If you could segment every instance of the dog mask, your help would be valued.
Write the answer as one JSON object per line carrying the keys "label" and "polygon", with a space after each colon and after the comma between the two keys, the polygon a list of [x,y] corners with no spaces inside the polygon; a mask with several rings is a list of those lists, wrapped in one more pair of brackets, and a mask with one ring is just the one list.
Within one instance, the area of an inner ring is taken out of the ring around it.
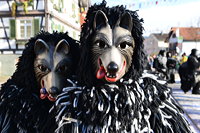
{"label": "dog mask", "polygon": [[131,34],[132,27],[133,27],[131,15],[128,13],[124,13],[119,19],[116,24],[113,28],[109,25],[108,20],[106,16],[103,11],[98,10],[94,18],[93,27],[96,32],[95,36],[93,40],[92,52],[93,56],[93,62],[95,67],[96,77],[98,79],[104,79],[108,82],[115,82],[122,78],[128,70],[131,65],[132,61],[132,56],[134,51],[135,43],[133,38]]}
{"label": "dog mask", "polygon": [[42,39],[38,39],[35,43],[34,52],[35,50],[36,58],[34,62],[34,69],[38,83],[40,83],[41,90],[40,91],[40,98],[43,99],[47,97],[51,101],[55,101],[56,96],[60,93],[63,87],[65,87],[66,78],[70,71],[70,58],[67,56],[70,48],[68,42],[64,39],[58,42],[56,46],[50,45],[49,45],[44,41]]}

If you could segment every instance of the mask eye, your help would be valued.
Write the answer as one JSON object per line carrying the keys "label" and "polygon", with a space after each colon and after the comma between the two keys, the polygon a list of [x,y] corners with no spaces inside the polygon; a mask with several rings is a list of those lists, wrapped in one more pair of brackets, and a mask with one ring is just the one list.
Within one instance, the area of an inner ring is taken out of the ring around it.
{"label": "mask eye", "polygon": [[131,46],[129,45],[131,44],[129,44],[125,42],[121,43],[120,42],[119,46],[121,49],[125,49]]}
{"label": "mask eye", "polygon": [[46,66],[42,65],[39,65],[38,67],[40,71],[45,72],[45,73],[49,72],[49,70]]}
{"label": "mask eye", "polygon": [[66,72],[68,68],[67,66],[63,65],[64,66],[60,66],[57,70],[57,71],[63,73],[61,72]]}
{"label": "mask eye", "polygon": [[107,47],[107,44],[103,41],[97,41],[96,43],[98,47],[102,49]]}

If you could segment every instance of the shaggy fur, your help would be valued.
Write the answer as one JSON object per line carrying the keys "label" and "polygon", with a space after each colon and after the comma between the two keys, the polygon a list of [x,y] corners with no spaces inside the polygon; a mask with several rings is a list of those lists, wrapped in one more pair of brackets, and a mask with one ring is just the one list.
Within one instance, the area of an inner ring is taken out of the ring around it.
{"label": "shaggy fur", "polygon": [[[104,0],[101,4],[92,6],[89,10],[86,19],[86,23],[82,26],[81,40],[82,48],[81,54],[79,75],[81,84],[80,87],[73,83],[72,82],[72,87],[68,87],[63,90],[64,91],[59,97],[55,105],[55,110],[57,114],[56,119],[58,125],[57,132],[83,132],[81,133],[95,132],[99,133],[104,132],[114,133],[129,132],[138,132],[136,133],[149,132],[161,133],[163,132],[168,133],[174,132],[178,133],[187,132],[191,132],[188,122],[184,118],[182,109],[177,104],[171,94],[170,88],[147,76],[143,72],[144,55],[143,46],[143,39],[142,34],[143,28],[140,20],[136,12],[127,10],[122,6],[118,6],[110,8],[106,7],[106,3]],[[120,15],[126,12],[131,13],[133,24],[132,35],[135,42],[134,54],[132,56],[132,63],[127,73],[118,81],[114,83],[109,83],[102,80],[96,79],[94,69],[92,62],[92,39],[96,32],[92,28],[95,13],[99,10],[103,11],[107,16],[110,26],[114,26]]]}
{"label": "shaggy fur", "polygon": [[[37,39],[41,39],[47,42],[51,42],[51,44],[56,44],[63,39],[67,40],[70,46],[70,51],[69,55],[73,60],[73,66],[71,71],[75,73],[76,66],[79,56],[79,48],[78,42],[69,37],[67,33],[59,33],[55,32],[52,34],[42,31],[37,35],[29,40],[24,51],[17,64],[17,68],[15,72],[11,78],[7,82],[2,85],[0,92],[1,99],[0,100],[0,130],[3,132],[11,132],[15,133],[20,132],[20,133],[25,132],[32,133],[43,132],[41,131],[48,132],[52,128],[54,128],[49,126],[45,129],[44,125],[47,123],[54,123],[54,121],[48,121],[49,114],[48,113],[53,103],[48,100],[41,100],[39,96],[40,96],[40,88],[37,82],[34,70],[34,61],[36,57],[34,50],[34,45]],[[73,73],[67,78],[71,78],[74,73]]]}

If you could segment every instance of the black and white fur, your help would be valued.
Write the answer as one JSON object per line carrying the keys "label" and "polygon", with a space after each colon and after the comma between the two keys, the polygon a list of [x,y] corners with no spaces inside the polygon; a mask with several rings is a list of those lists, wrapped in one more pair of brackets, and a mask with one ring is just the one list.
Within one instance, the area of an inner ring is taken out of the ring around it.
{"label": "black and white fur", "polygon": [[[183,110],[178,105],[171,94],[171,90],[164,84],[159,83],[156,79],[150,78],[143,73],[144,56],[142,30],[143,32],[142,22],[138,17],[136,12],[127,10],[122,6],[118,6],[110,8],[106,7],[106,3],[104,0],[101,4],[92,6],[89,10],[86,19],[86,23],[82,26],[81,41],[82,49],[80,63],[81,68],[79,70],[80,86],[73,82],[71,82],[72,86],[63,89],[64,92],[58,97],[53,112],[57,113],[56,120],[58,124],[57,132],[77,132],[88,133],[92,132],[101,133],[115,133],[128,132],[135,133],[149,132],[162,133],[162,132],[169,133],[174,133],[191,132],[190,126],[184,116]],[[95,16],[99,11],[103,12],[108,19],[108,23],[110,27],[114,27],[121,16],[127,13],[131,15],[132,26],[131,35],[134,40],[134,51],[131,57],[128,61],[131,61],[131,64],[123,77],[114,82],[109,82],[106,80],[96,78],[96,67],[93,60],[95,55],[92,47],[95,45],[93,39],[96,34],[96,29],[93,28],[94,24]]]}

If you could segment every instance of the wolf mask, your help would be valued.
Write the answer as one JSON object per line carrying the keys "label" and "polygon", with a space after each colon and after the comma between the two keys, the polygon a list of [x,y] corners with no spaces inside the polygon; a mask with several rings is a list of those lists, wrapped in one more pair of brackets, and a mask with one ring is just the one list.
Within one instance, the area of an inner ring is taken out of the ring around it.
{"label": "wolf mask", "polygon": [[56,96],[60,93],[63,87],[65,87],[66,79],[67,79],[67,75],[71,75],[71,71],[72,63],[71,57],[69,57],[70,46],[68,42],[64,39],[60,40],[55,46],[51,44],[51,45],[46,44],[52,42],[47,42],[47,43],[41,39],[38,39],[35,43],[34,52],[35,50],[36,58],[34,62],[34,69],[38,83],[41,88],[40,93],[41,93],[40,97],[43,99],[47,96],[49,100],[54,101]]}
{"label": "wolf mask", "polygon": [[122,77],[126,79],[132,78],[136,80],[140,77],[143,71],[144,56],[143,47],[143,39],[142,34],[143,28],[141,24],[143,20],[138,18],[138,16],[136,12],[125,11],[122,6],[117,6],[116,9],[107,7],[102,10],[95,9],[95,5],[87,13],[91,15],[87,15],[86,22],[82,25],[81,40],[80,38],[82,52],[81,54],[79,66],[84,66],[78,69],[80,74],[79,78],[82,83],[91,86],[104,83],[114,83],[119,81]]}
{"label": "wolf mask", "polygon": [[44,132],[49,133],[53,130],[55,124],[55,120],[50,120],[49,110],[52,106],[56,97],[60,93],[62,88],[69,85],[69,79],[73,79],[77,67],[77,63],[79,58],[79,43],[75,40],[68,36],[68,32],[64,33],[56,32],[51,33],[42,31],[35,36],[29,39],[22,54],[19,58],[19,60],[16,66],[16,70],[9,80],[5,83],[4,83],[0,89],[0,130],[3,132],[23,133],[26,132],[33,133]]}
{"label": "wolf mask", "polygon": [[104,79],[109,82],[115,82],[117,81],[124,76],[124,75],[128,70],[130,66],[132,61],[132,57],[135,45],[134,40],[131,34],[132,26],[132,19],[130,14],[129,13],[125,13],[121,16],[116,24],[113,29],[108,23],[108,20],[106,16],[102,11],[98,11],[95,16],[94,23],[94,27],[93,27],[96,31],[96,33],[94,37],[92,49],[93,65],[95,66],[96,78],[99,79]]}

